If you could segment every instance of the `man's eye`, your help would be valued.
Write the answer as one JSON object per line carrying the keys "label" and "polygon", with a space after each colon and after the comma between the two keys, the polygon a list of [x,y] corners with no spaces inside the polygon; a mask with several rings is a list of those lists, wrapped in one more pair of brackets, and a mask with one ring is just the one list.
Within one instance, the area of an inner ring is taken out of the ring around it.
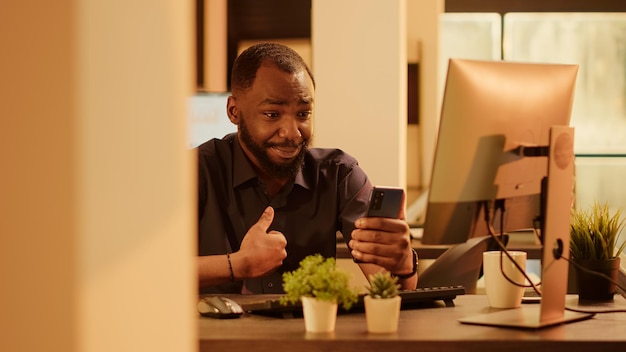
{"label": "man's eye", "polygon": [[276,112],[266,112],[263,114],[270,118],[278,118],[279,116],[280,115]]}
{"label": "man's eye", "polygon": [[298,113],[298,117],[305,119],[308,119],[311,115],[311,111],[306,111]]}

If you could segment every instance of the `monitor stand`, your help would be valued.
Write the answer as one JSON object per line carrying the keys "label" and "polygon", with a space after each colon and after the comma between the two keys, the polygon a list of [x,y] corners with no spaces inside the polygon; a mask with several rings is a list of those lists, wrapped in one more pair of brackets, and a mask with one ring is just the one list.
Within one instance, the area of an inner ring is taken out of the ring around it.
{"label": "monitor stand", "polygon": [[553,126],[550,131],[550,144],[549,148],[547,184],[543,191],[545,192],[544,223],[542,230],[542,295],[540,304],[511,309],[502,310],[459,319],[461,323],[515,328],[536,329],[590,318],[594,314],[578,313],[565,310],[565,300],[567,291],[568,271],[569,263],[565,260],[556,258],[562,256],[569,256],[569,243],[570,214],[573,197],[574,155],[573,151],[574,129],[568,126]]}

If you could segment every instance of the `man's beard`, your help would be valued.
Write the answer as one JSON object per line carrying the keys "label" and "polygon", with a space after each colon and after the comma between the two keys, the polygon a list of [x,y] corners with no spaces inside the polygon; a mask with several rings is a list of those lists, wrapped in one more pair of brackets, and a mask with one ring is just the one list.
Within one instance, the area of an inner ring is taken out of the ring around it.
{"label": "man's beard", "polygon": [[284,147],[298,147],[297,143],[290,141],[285,141],[284,143],[276,144],[265,141],[263,145],[257,144],[253,139],[243,119],[242,119],[239,126],[241,141],[255,157],[258,161],[262,170],[272,177],[282,179],[286,178],[293,179],[297,174],[301,170],[306,152],[308,148],[308,141],[306,138],[301,144],[301,148],[299,153],[295,159],[284,163],[274,163],[269,157],[266,151],[267,149],[275,146]]}

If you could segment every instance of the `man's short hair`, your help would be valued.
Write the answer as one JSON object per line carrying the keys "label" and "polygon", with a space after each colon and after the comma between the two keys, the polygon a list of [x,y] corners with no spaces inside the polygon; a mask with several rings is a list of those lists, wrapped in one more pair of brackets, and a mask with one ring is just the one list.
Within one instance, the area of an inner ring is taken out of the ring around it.
{"label": "man's short hair", "polygon": [[291,74],[302,70],[306,71],[315,86],[315,81],[311,71],[302,58],[296,51],[284,45],[276,43],[262,43],[251,46],[244,51],[235,59],[233,66],[231,76],[231,90],[233,94],[242,93],[250,89],[254,82],[258,70],[261,65],[265,63],[271,63],[277,66],[280,70]]}

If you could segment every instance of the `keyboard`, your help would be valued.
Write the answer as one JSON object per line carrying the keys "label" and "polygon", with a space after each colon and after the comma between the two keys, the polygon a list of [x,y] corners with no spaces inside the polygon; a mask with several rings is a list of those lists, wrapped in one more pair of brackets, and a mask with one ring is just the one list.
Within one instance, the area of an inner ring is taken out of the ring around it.
{"label": "keyboard", "polygon": [[[428,308],[445,306],[446,307],[454,306],[453,300],[459,295],[465,294],[465,290],[463,286],[447,286],[445,287],[432,287],[418,288],[414,290],[399,290],[398,295],[402,297],[401,306],[402,310],[411,309]],[[255,314],[274,316],[286,318],[293,317],[302,316],[302,308],[300,303],[286,305],[282,305],[279,300],[280,295],[244,295],[240,296],[236,299],[244,311]],[[366,293],[361,293],[357,302],[349,311],[343,310],[340,305],[338,314],[364,312],[364,307],[363,298]]]}

